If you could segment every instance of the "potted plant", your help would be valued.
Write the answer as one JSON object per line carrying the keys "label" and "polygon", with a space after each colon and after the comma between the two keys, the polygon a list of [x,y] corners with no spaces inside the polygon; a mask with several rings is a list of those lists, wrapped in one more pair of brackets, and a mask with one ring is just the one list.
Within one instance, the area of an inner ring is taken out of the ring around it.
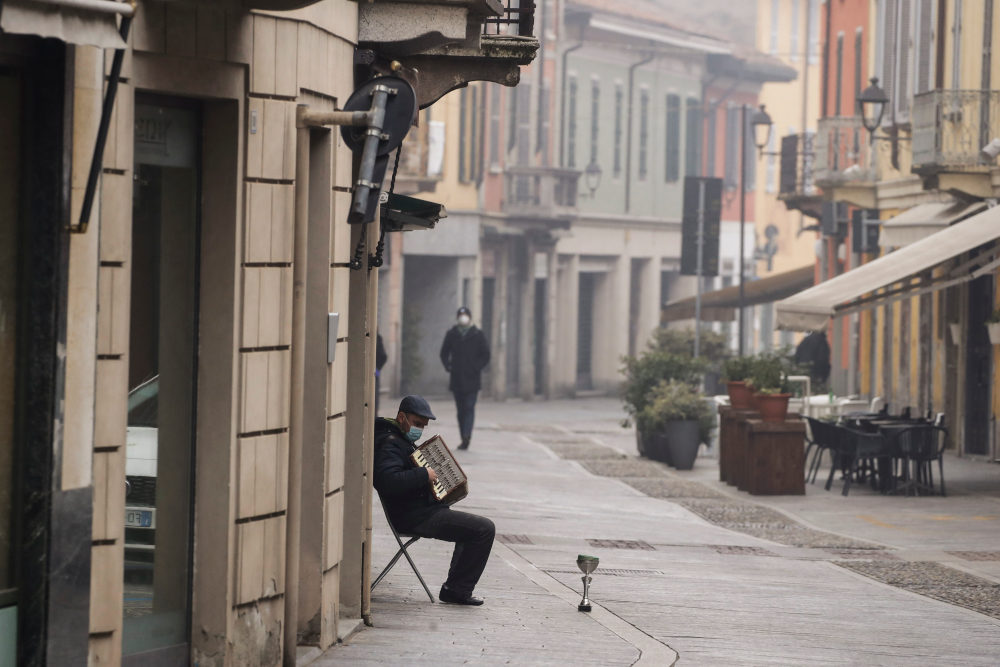
{"label": "potted plant", "polygon": [[722,369],[730,399],[730,404],[733,409],[746,410],[751,408],[750,400],[751,396],[751,391],[746,382],[750,377],[754,366],[754,359],[750,357],[734,357],[724,361]]}
{"label": "potted plant", "polygon": [[702,439],[701,434],[710,427],[713,416],[711,409],[703,395],[688,382],[669,380],[659,384],[653,389],[649,401],[637,418],[647,433],[654,434],[648,442],[656,445],[649,450],[650,457],[667,463],[682,471],[692,469]]}
{"label": "potted plant", "polygon": [[987,318],[986,323],[991,344],[996,345],[1000,345],[1000,307]]}
{"label": "potted plant", "polygon": [[646,350],[637,357],[629,356],[622,359],[623,364],[622,373],[626,377],[621,386],[621,395],[627,415],[622,422],[623,427],[629,427],[635,420],[638,452],[644,456],[647,452],[647,438],[650,434],[642,422],[637,419],[638,415],[651,400],[651,392],[661,382],[673,379],[688,382],[696,382],[704,366],[704,361],[678,352],[666,344],[663,335],[657,335],[649,344]]}
{"label": "potted plant", "polygon": [[756,408],[760,414],[763,421],[772,422],[781,422],[785,420],[791,395],[788,391],[787,373],[782,358],[775,354],[762,353],[754,360],[749,382],[753,389],[756,403]]}

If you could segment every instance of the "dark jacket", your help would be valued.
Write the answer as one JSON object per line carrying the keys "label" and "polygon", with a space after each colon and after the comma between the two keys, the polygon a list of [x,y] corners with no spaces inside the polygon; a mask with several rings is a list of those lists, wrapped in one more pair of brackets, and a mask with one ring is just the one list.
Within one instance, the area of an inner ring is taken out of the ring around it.
{"label": "dark jacket", "polygon": [[456,324],[446,333],[440,352],[440,358],[445,368],[450,374],[449,389],[454,392],[467,392],[478,391],[481,387],[481,373],[490,360],[490,352],[485,336],[482,331],[473,325],[463,334]]}
{"label": "dark jacket", "polygon": [[406,437],[395,420],[378,417],[375,421],[374,456],[374,485],[388,512],[390,521],[399,530],[404,530],[422,522],[435,512],[446,508],[432,497],[427,470],[417,465],[408,458],[416,448]]}

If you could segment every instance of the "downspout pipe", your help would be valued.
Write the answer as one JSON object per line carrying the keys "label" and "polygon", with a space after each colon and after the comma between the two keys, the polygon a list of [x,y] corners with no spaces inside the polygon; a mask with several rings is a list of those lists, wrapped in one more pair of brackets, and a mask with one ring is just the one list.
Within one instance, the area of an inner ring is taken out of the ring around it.
{"label": "downspout pipe", "polygon": [[632,150],[633,141],[632,136],[634,101],[634,75],[637,68],[649,63],[656,57],[654,53],[646,56],[642,59],[630,65],[628,76],[628,110],[626,136],[625,185],[625,195],[626,213],[630,213],[631,207]]}
{"label": "downspout pipe", "polygon": [[560,166],[567,168],[567,163],[566,147],[567,141],[567,130],[568,122],[566,118],[567,85],[568,73],[567,63],[569,54],[579,49],[585,44],[581,41],[576,44],[565,49],[562,54],[561,65],[561,84],[560,107],[560,116],[559,120],[560,126]]}

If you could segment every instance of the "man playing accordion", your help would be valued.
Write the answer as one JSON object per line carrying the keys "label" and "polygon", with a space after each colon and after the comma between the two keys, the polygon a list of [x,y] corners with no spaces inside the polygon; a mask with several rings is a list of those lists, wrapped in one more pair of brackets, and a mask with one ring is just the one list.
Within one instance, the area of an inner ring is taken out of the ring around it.
{"label": "man playing accordion", "polygon": [[454,510],[436,500],[431,490],[438,474],[430,467],[421,467],[410,459],[429,420],[436,419],[427,401],[420,396],[410,395],[401,400],[396,419],[378,418],[375,422],[374,460],[374,485],[385,505],[389,520],[398,532],[453,542],[455,546],[447,579],[440,589],[439,599],[444,602],[467,605],[482,605],[483,601],[472,594],[489,558],[495,533],[494,523],[489,518]]}

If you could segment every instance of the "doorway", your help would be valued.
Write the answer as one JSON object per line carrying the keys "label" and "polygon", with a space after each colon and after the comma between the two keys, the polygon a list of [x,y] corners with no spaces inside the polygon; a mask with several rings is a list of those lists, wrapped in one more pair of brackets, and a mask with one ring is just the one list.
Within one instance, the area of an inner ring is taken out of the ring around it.
{"label": "doorway", "polygon": [[993,350],[985,324],[992,311],[993,297],[993,275],[984,275],[970,282],[968,290],[968,316],[966,330],[966,342],[964,444],[965,453],[976,455],[989,455],[989,435],[992,364],[987,361],[992,358]]}
{"label": "doorway", "polygon": [[592,364],[594,323],[593,316],[596,285],[598,274],[587,272],[580,272],[579,278],[578,325],[577,368],[576,389],[581,390],[591,390],[593,386]]}
{"label": "doorway", "polygon": [[196,101],[138,94],[135,106],[133,221],[126,482],[123,650],[128,665],[175,655],[187,661],[191,607],[191,546],[193,495],[192,478],[196,424],[199,239],[200,231],[200,175],[201,108]]}

